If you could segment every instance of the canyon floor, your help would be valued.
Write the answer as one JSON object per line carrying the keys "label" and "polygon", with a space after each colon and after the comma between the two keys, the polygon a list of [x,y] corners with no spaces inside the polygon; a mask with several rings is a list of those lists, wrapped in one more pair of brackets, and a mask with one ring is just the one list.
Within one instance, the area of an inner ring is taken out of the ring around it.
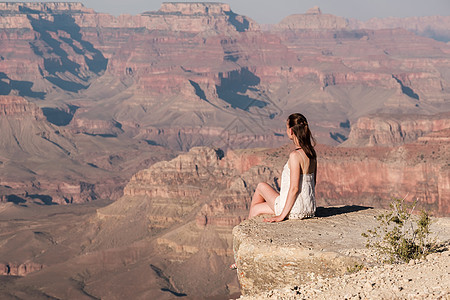
{"label": "canyon floor", "polygon": [[[132,223],[141,221],[137,215],[134,220],[128,220],[128,225],[109,231],[110,227],[98,222],[97,211],[107,206],[112,202],[100,200],[85,204],[47,206],[30,203],[23,205],[8,203],[0,203],[0,257],[9,263],[0,265],[3,274],[10,273],[0,277],[0,299],[172,299],[183,295],[185,299],[228,299],[229,295],[239,295],[238,283],[234,273],[228,270],[228,265],[233,260],[230,256],[222,258],[205,251],[186,257],[167,248],[158,245],[158,239],[169,231],[174,231],[186,223],[177,224],[168,229],[148,231],[139,229]],[[136,240],[126,245],[121,245],[124,232]],[[201,236],[209,246],[214,237],[205,232]],[[210,276],[214,268],[222,274]],[[134,237],[139,234],[145,236],[140,239]]]}
{"label": "canyon floor", "polygon": [[[227,265],[233,257],[213,255],[210,250],[217,241],[214,225],[201,233],[205,251],[189,254],[189,249],[176,253],[166,245],[158,245],[158,240],[181,230],[185,239],[189,239],[188,224],[178,224],[172,228],[156,232],[128,245],[114,245],[114,241],[119,239],[124,230],[130,235],[137,234],[129,231],[136,227],[126,226],[115,235],[109,232],[107,226],[100,228],[96,220],[97,214],[109,205],[110,201],[96,201],[91,203],[66,206],[57,205],[49,206],[30,204],[26,207],[9,203],[0,204],[0,257],[9,260],[25,259],[23,264],[1,266],[20,276],[0,276],[0,291],[3,299],[122,299],[126,297],[137,299],[227,299],[240,297],[236,273],[227,269]],[[375,225],[374,217],[380,210],[359,206],[342,206],[337,207],[318,207],[318,217],[307,220],[294,220],[276,224],[262,224],[271,230],[278,231],[278,239],[273,242],[283,246],[295,239],[307,246],[341,252],[345,256],[356,256],[363,259],[365,267],[361,271],[332,278],[323,277],[312,283],[293,282],[285,288],[262,293],[256,296],[248,296],[241,299],[372,299],[449,299],[450,251],[433,254],[424,259],[401,265],[379,264],[372,251],[365,249],[361,232]],[[439,241],[450,241],[450,218],[434,218],[432,231]],[[223,291],[215,295],[201,295],[192,288],[196,285],[196,289]],[[227,283],[228,294],[216,286],[218,282]],[[292,226],[301,228],[303,234],[292,234]],[[245,221],[254,225],[261,224],[261,219]],[[271,236],[264,231],[260,236],[262,240]],[[178,239],[173,243],[181,243],[180,247],[189,248]]]}

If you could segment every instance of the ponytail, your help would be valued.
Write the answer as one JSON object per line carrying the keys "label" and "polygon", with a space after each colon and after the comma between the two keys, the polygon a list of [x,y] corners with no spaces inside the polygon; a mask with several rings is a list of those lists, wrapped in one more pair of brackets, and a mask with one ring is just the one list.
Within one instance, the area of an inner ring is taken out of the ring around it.
{"label": "ponytail", "polygon": [[294,135],[297,140],[299,145],[304,151],[308,158],[312,159],[316,159],[317,156],[314,147],[316,142],[310,131],[307,120],[302,114],[298,113],[294,113],[289,116],[287,120],[288,126],[293,131]]}

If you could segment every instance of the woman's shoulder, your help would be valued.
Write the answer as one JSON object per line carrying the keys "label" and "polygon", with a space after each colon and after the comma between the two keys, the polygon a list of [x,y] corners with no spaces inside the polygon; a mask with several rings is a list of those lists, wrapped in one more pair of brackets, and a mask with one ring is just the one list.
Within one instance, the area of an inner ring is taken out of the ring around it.
{"label": "woman's shoulder", "polygon": [[308,158],[302,149],[298,149],[300,150],[293,150],[289,155],[289,161],[294,162],[298,162],[299,164],[302,160],[303,161]]}

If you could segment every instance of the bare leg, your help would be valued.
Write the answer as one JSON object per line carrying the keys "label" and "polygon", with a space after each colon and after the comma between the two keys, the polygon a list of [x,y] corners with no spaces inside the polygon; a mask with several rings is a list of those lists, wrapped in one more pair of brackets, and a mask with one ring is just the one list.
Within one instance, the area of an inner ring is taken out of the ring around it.
{"label": "bare leg", "polygon": [[249,214],[249,218],[252,218],[258,215],[265,214],[274,214],[274,206],[275,200],[280,194],[271,187],[271,186],[266,183],[259,183],[252,198]]}

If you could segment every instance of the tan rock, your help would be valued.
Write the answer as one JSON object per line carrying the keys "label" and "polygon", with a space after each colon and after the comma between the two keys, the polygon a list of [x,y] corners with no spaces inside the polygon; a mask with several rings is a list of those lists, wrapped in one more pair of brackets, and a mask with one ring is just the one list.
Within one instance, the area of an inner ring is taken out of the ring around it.
{"label": "tan rock", "polygon": [[[233,247],[235,260],[238,267],[237,273],[243,295],[249,295],[284,287],[294,282],[311,282],[316,280],[345,274],[347,270],[357,264],[361,264],[363,257],[343,254],[349,249],[354,248],[364,249],[364,240],[361,236],[362,231],[373,222],[374,210],[365,210],[357,212],[350,212],[338,215],[301,220],[290,220],[280,223],[266,223],[262,222],[263,217],[246,221],[233,228]],[[333,229],[329,224],[337,224]]]}
{"label": "tan rock", "polygon": [[[262,218],[245,221],[233,229],[233,245],[235,260],[238,266],[237,274],[241,287],[242,299],[340,299],[360,296],[364,298],[404,298],[416,289],[428,293],[436,286],[442,287],[444,294],[448,295],[448,281],[450,265],[447,252],[432,254],[433,261],[416,260],[409,264],[391,265],[382,263],[371,250],[365,248],[365,239],[360,234],[374,228],[378,224],[374,216],[380,214],[381,210],[366,209],[359,210],[355,207],[326,207],[334,213],[326,214],[326,210],[318,211],[319,217],[303,220],[290,220],[275,224],[262,223]],[[448,242],[450,222],[449,218],[436,218],[433,223],[431,230],[436,237],[437,242]],[[347,268],[354,269],[355,264],[364,265],[364,269],[351,273]],[[436,297],[427,293],[431,300]]]}

